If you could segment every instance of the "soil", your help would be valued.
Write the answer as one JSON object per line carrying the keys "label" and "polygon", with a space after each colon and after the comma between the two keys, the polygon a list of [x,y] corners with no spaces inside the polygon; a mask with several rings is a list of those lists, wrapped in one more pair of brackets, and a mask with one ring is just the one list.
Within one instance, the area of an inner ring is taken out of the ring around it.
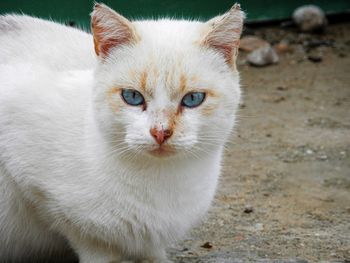
{"label": "soil", "polygon": [[259,68],[250,66],[245,63],[247,53],[241,52],[238,62],[241,73],[244,98],[239,114],[239,122],[231,141],[227,146],[222,178],[214,204],[207,218],[202,225],[192,231],[186,240],[168,251],[175,262],[326,262],[350,262],[350,22],[328,26],[324,34],[303,34],[292,28],[286,29],[275,27],[246,30],[250,33],[263,38],[273,45],[282,44],[279,64]]}

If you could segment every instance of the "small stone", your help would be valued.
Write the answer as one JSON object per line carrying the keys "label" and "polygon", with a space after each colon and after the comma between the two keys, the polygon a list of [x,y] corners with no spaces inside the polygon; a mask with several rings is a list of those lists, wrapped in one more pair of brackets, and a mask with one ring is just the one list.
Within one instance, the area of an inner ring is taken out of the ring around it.
{"label": "small stone", "polygon": [[265,102],[279,103],[286,100],[286,97],[278,95],[264,95],[263,97],[262,95],[262,100]]}
{"label": "small stone", "polygon": [[273,101],[274,103],[278,103],[286,100],[287,99],[283,96],[278,96],[280,97],[276,97]]}
{"label": "small stone", "polygon": [[288,90],[288,88],[284,86],[278,86],[276,89],[280,91],[284,91]]}
{"label": "small stone", "polygon": [[257,49],[252,52],[247,56],[247,60],[251,65],[256,66],[264,66],[272,64],[278,63],[279,59],[278,55],[277,54],[273,48],[269,45]]}
{"label": "small stone", "polygon": [[322,57],[317,55],[309,55],[308,58],[309,60],[315,63],[321,62],[322,61]]}
{"label": "small stone", "polygon": [[282,41],[276,45],[275,46],[276,49],[278,53],[288,53],[293,52],[293,48],[286,42],[284,41]]}
{"label": "small stone", "polygon": [[306,154],[310,155],[314,153],[311,149],[307,149],[306,152]]}
{"label": "small stone", "polygon": [[213,246],[211,242],[206,242],[202,245],[201,246],[202,248],[211,249]]}
{"label": "small stone", "polygon": [[321,8],[317,6],[313,5],[306,5],[300,7],[295,10],[292,16],[295,23],[300,29],[300,30],[305,32],[320,31],[324,30],[325,27],[328,23],[325,15]]}
{"label": "small stone", "polygon": [[328,156],[326,155],[322,155],[317,158],[317,159],[322,161],[326,161],[328,158]]}
{"label": "small stone", "polygon": [[242,37],[240,41],[240,45],[239,48],[244,51],[250,52],[264,46],[268,46],[269,44],[269,43],[262,39],[258,37],[254,36],[244,36],[246,37]]}
{"label": "small stone", "polygon": [[246,205],[244,209],[244,213],[247,213],[248,214],[253,212],[254,210],[252,206],[250,205]]}

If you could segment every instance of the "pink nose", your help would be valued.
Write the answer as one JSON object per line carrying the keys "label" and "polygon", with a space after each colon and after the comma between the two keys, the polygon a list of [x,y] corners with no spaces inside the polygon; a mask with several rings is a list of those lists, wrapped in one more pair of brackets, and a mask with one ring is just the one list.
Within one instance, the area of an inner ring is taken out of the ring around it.
{"label": "pink nose", "polygon": [[163,130],[164,129],[159,130],[156,128],[151,128],[150,131],[151,134],[159,145],[162,145],[166,140],[172,136],[173,132],[173,131],[169,129]]}

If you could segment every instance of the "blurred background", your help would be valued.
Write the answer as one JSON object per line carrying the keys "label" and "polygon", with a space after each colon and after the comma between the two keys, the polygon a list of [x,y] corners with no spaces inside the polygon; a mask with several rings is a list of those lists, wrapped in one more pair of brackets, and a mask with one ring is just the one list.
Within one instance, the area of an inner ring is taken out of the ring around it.
{"label": "blurred background", "polygon": [[[174,1],[170,0],[104,0],[103,2],[116,10],[128,18],[135,18],[164,17],[164,16],[207,19],[228,10],[233,4],[235,0],[195,0],[191,1],[181,0]],[[0,0],[0,13],[19,12],[44,18],[49,18],[66,23],[75,23],[81,26],[89,27],[89,13],[92,11],[93,1],[81,0],[70,1],[64,0],[53,0],[49,1],[35,0]],[[350,0],[320,0],[316,1],[296,0],[291,1],[271,0],[260,1],[258,0],[240,0],[242,1],[235,1],[240,3],[243,9],[247,14],[247,21],[261,21],[283,19],[290,17],[294,9],[301,5],[310,4],[315,4],[322,8],[327,14],[342,13],[350,9]]]}

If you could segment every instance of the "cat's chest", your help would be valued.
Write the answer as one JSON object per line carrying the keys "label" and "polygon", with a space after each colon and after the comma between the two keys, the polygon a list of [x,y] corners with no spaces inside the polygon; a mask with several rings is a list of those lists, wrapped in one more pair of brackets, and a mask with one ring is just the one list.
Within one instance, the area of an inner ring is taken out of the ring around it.
{"label": "cat's chest", "polygon": [[[121,180],[114,187],[116,191],[110,190],[113,196],[107,197],[101,197],[105,200],[114,196],[114,201],[110,202],[111,220],[111,225],[120,232],[122,236],[133,236],[129,233],[137,233],[142,236],[141,240],[147,240],[152,243],[156,240],[169,240],[170,237],[175,240],[182,237],[186,231],[196,223],[203,215],[209,207],[215,191],[219,171],[219,167],[206,162],[207,165],[202,164],[194,167],[196,172],[185,167],[175,169],[169,168],[162,171],[158,171],[157,177],[153,177],[149,174],[150,170],[139,171],[137,179]],[[134,239],[130,238],[130,242]]]}
{"label": "cat's chest", "polygon": [[[207,160],[203,160],[203,162],[177,165],[168,167],[164,166],[162,169],[149,167],[140,168],[134,167],[109,169],[107,174],[97,174],[85,180],[81,180],[79,185],[80,191],[69,191],[77,197],[73,199],[76,210],[80,218],[85,218],[91,221],[100,221],[116,229],[126,225],[132,226],[135,228],[143,227],[149,229],[176,229],[180,227],[187,228],[196,221],[199,215],[206,211],[209,206],[215,191],[220,168],[218,161],[211,158],[211,163]],[[99,220],[102,214],[104,220]],[[82,201],[85,205],[78,204]]]}
{"label": "cat's chest", "polygon": [[126,206],[130,210],[146,212],[153,214],[157,212],[162,213],[171,213],[176,210],[182,211],[187,210],[196,210],[193,206],[194,202],[199,206],[202,200],[206,201],[206,196],[215,188],[220,166],[216,164],[216,160],[207,161],[205,162],[199,162],[190,164],[182,163],[177,166],[152,167],[144,168],[131,167],[109,174],[110,180],[103,192],[103,198],[112,198],[115,200],[110,204],[116,204],[116,208]]}

